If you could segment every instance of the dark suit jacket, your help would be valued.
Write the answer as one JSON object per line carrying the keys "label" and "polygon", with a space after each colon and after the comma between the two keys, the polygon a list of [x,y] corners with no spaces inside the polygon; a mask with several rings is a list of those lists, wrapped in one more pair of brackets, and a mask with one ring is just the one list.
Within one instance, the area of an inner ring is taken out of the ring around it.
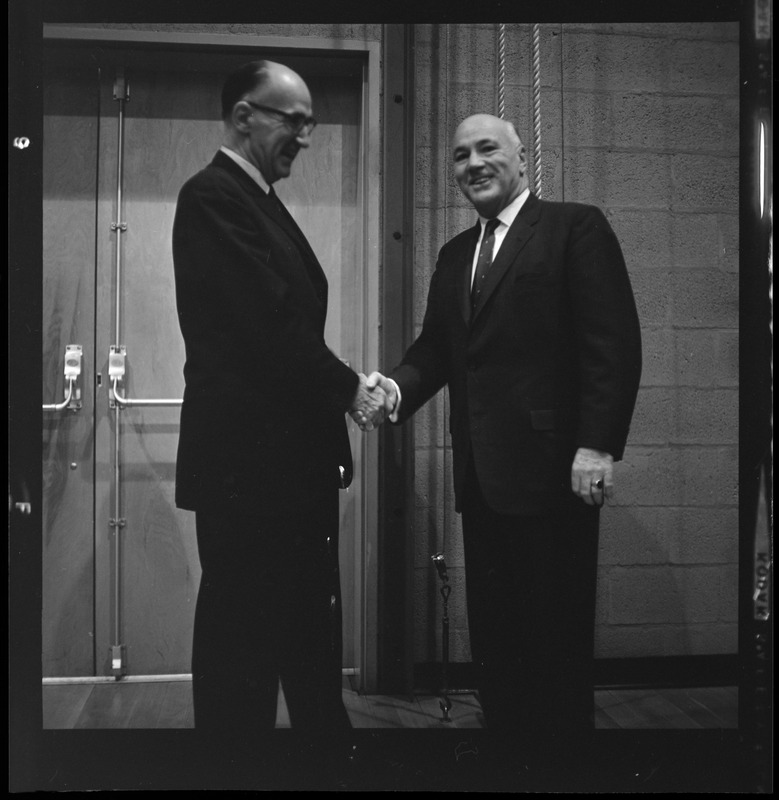
{"label": "dark suit jacket", "polygon": [[173,229],[173,253],[178,313],[186,350],[185,383],[176,474],[176,505],[193,510],[230,507],[273,513],[313,489],[341,486],[339,467],[344,469],[346,486],[351,479],[352,465],[345,415],[358,385],[358,376],[327,348],[324,339],[328,282],[313,252],[292,218],[229,158],[219,151],[208,166],[189,180],[180,191]]}
{"label": "dark suit jacket", "polygon": [[431,283],[423,330],[391,376],[401,388],[400,423],[444,386],[449,386],[456,506],[460,510],[467,458],[472,453],[477,476],[487,503],[500,514],[536,514],[549,511],[570,488],[570,470],[577,447],[588,447],[609,452],[617,461],[622,457],[642,371],[639,321],[621,249],[602,211],[582,204],[544,202],[531,194],[510,228],[493,263],[473,319],[469,299],[472,260],[479,233],[479,225],[458,235],[442,247]]}

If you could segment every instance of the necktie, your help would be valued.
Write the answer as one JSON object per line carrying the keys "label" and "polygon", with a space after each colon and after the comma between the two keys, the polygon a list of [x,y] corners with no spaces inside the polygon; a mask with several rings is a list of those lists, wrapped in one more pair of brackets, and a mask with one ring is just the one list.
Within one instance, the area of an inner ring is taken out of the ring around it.
{"label": "necktie", "polygon": [[471,290],[471,304],[472,310],[476,306],[489,268],[492,262],[492,258],[495,238],[495,231],[500,221],[496,218],[487,221],[478,257],[475,275]]}

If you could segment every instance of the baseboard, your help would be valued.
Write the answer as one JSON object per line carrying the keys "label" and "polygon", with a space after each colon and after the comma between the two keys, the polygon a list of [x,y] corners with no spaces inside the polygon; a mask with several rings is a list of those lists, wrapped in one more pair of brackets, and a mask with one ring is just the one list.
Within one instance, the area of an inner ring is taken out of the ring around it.
{"label": "baseboard", "polygon": [[595,659],[595,685],[601,688],[613,688],[734,686],[739,684],[739,658],[737,654],[718,654],[714,655],[676,656]]}
{"label": "baseboard", "polygon": [[[717,655],[647,657],[595,659],[595,689],[613,688],[731,686],[739,684],[739,657],[735,654]],[[414,664],[414,681],[415,691],[426,693],[440,691],[442,667],[439,663],[425,662]],[[472,662],[458,662],[447,665],[447,688],[451,690],[467,690],[475,687]]]}

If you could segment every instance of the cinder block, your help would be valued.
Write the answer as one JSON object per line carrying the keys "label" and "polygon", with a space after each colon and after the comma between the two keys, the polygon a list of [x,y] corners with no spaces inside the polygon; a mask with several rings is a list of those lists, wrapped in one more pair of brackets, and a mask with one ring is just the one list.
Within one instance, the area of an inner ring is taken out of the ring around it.
{"label": "cinder block", "polygon": [[596,605],[595,622],[596,628],[601,625],[608,624],[609,598],[609,583],[607,578],[608,568],[599,568],[596,590]]}
{"label": "cinder block", "polygon": [[604,507],[600,515],[599,562],[601,572],[611,566],[629,566],[665,564],[669,562],[669,544],[677,534],[680,510],[675,508],[633,507]]}
{"label": "cinder block", "polygon": [[667,209],[672,192],[672,160],[674,156],[657,154],[614,152],[606,150],[590,150],[568,147],[566,153],[566,199],[603,206],[618,206],[636,209]]}
{"label": "cinder block", "polygon": [[[642,329],[642,367],[640,399],[648,387],[673,385],[676,372],[676,346],[677,332],[664,328],[659,329]],[[632,434],[631,441],[635,441]]]}
{"label": "cinder block", "polygon": [[614,568],[608,573],[609,589],[609,623],[617,625],[634,624],[682,623],[686,621],[684,597],[679,581],[678,571],[665,566],[641,566],[630,568]]}
{"label": "cinder block", "polygon": [[439,509],[444,502],[444,487],[445,481],[443,448],[415,448],[415,485],[416,489],[415,506],[419,508]]}
{"label": "cinder block", "polygon": [[[665,147],[673,151],[689,151],[696,152],[709,151],[738,157],[739,147],[739,92],[733,92],[717,97],[692,97],[688,96],[668,98],[668,112],[667,137]],[[736,85],[731,84],[733,91]]]}
{"label": "cinder block", "polygon": [[622,658],[656,656],[665,656],[688,655],[688,646],[686,635],[686,627],[682,625],[598,625],[595,631],[595,658]]}
{"label": "cinder block", "polygon": [[663,35],[662,25],[657,36],[653,37],[594,33],[586,29],[564,31],[563,42],[564,85],[570,89],[591,89],[596,87],[600,90],[660,91],[668,87],[667,67],[670,43]]}
{"label": "cinder block", "polygon": [[712,623],[708,624],[687,626],[684,632],[687,643],[687,655],[726,655],[738,653],[738,627],[736,623],[731,624],[723,623]]}
{"label": "cinder block", "polygon": [[631,423],[630,434],[630,440],[635,445],[663,445],[671,441],[676,425],[675,417],[677,404],[675,391],[668,388],[654,388],[644,387],[639,392]]}
{"label": "cinder block", "polygon": [[444,205],[446,196],[445,177],[441,173],[435,148],[431,146],[427,147],[421,146],[415,150],[415,167],[416,171],[415,188],[415,204],[418,209],[434,209]]}
{"label": "cinder block", "polygon": [[738,24],[730,22],[702,22],[686,23],[680,22],[668,23],[646,22],[630,22],[626,21],[617,23],[567,23],[564,27],[565,32],[582,31],[589,34],[596,33],[624,36],[633,35],[654,38],[661,35],[674,40],[688,39],[693,40],[729,41],[739,42]]}
{"label": "cinder block", "polygon": [[738,504],[738,465],[737,448],[693,446],[678,449],[680,475],[682,480],[681,497],[681,505],[730,507]]}
{"label": "cinder block", "polygon": [[482,82],[494,86],[497,73],[497,24],[454,24],[447,27],[448,40],[446,44],[446,48],[449,60],[448,64],[450,75],[469,75],[474,82]]}
{"label": "cinder block", "polygon": [[[415,129],[415,147],[431,147],[439,152],[445,151],[449,144],[450,132],[447,125],[446,111],[448,106],[448,99],[445,92],[438,91],[433,88],[442,85],[437,76],[429,76],[428,80],[432,85],[426,90],[416,90],[414,99]],[[417,70],[417,76],[421,70]]]}
{"label": "cinder block", "polygon": [[669,539],[669,549],[670,561],[675,564],[732,564],[738,562],[738,511],[734,508],[709,508],[689,507],[678,510],[678,523]]}
{"label": "cinder block", "polygon": [[703,389],[682,387],[676,391],[677,412],[675,416],[676,429],[672,437],[672,442],[687,444],[711,444],[738,443],[738,389]]}
{"label": "cinder block", "polygon": [[675,331],[674,365],[673,382],[677,387],[692,386],[709,386],[717,383],[717,377],[722,367],[720,362],[718,349],[719,332],[707,329],[699,329],[689,330],[683,329]]}
{"label": "cinder block", "polygon": [[612,93],[602,92],[570,91],[566,93],[564,103],[556,109],[555,118],[562,112],[564,119],[563,131],[566,146],[602,148],[614,146],[618,139],[617,131],[625,127],[634,127],[634,120],[616,115],[612,105]]}
{"label": "cinder block", "polygon": [[669,195],[672,207],[676,212],[685,210],[726,212],[738,207],[738,183],[739,165],[737,155],[722,157],[684,153],[672,155],[672,190]]}
{"label": "cinder block", "polygon": [[661,446],[655,447],[630,444],[621,465],[620,482],[616,489],[616,496],[621,504],[633,506],[681,506],[684,490],[684,477],[679,451],[673,448]]}
{"label": "cinder block", "polygon": [[736,562],[723,566],[720,571],[719,603],[719,621],[726,623],[738,623],[739,595],[739,564]]}
{"label": "cinder block", "polygon": [[441,525],[441,516],[434,507],[415,507],[414,512],[414,528],[413,532],[414,554],[414,568],[427,568],[429,564],[429,553],[436,552],[443,537]]}
{"label": "cinder block", "polygon": [[612,144],[618,148],[645,149],[668,153],[683,151],[738,154],[738,137],[733,135],[738,129],[738,115],[739,105],[738,92],[730,96],[702,97],[647,93],[621,92],[613,95],[613,138],[607,138],[600,144]]}
{"label": "cinder block", "polygon": [[416,412],[414,419],[414,429],[415,445],[421,447],[443,447],[448,429],[448,419],[445,415],[444,406],[445,391],[441,391]]}
{"label": "cinder block", "polygon": [[672,263],[675,268],[704,268],[709,270],[718,269],[722,261],[721,226],[721,215],[712,213],[704,213],[679,211],[671,216],[671,255]]}
{"label": "cinder block", "polygon": [[716,384],[722,386],[738,386],[739,382],[739,335],[737,331],[719,331],[717,335],[717,360],[720,367],[716,377]]}
{"label": "cinder block", "polygon": [[609,576],[610,590],[610,621],[616,624],[640,624],[717,622],[720,618],[720,567],[699,566],[695,570],[684,567],[656,567],[614,568]]}
{"label": "cinder block", "polygon": [[673,324],[686,327],[701,327],[738,329],[739,312],[738,276],[730,273],[724,273],[714,270],[696,270],[675,271],[671,276],[671,299],[670,317]]}
{"label": "cinder block", "polygon": [[672,241],[671,234],[673,219],[666,211],[619,209],[612,209],[607,211],[607,217],[620,243],[626,262],[631,273],[639,271],[655,269],[670,269],[674,262],[672,256]]}
{"label": "cinder block", "polygon": [[639,317],[642,327],[667,327],[671,320],[673,282],[672,273],[661,270],[632,270],[630,278]]}
{"label": "cinder block", "polygon": [[698,41],[686,39],[670,42],[667,53],[669,74],[669,89],[674,92],[738,95],[739,74],[739,41]]}
{"label": "cinder block", "polygon": [[719,264],[721,269],[728,272],[739,272],[739,218],[737,213],[719,213],[717,217],[719,234],[718,238],[719,250]]}
{"label": "cinder block", "polygon": [[465,562],[462,539],[462,526],[461,515],[450,509],[445,514],[441,508],[415,508],[414,517],[415,522],[414,535],[415,568],[433,568],[432,557],[435,553],[443,552],[447,566],[464,568]]}

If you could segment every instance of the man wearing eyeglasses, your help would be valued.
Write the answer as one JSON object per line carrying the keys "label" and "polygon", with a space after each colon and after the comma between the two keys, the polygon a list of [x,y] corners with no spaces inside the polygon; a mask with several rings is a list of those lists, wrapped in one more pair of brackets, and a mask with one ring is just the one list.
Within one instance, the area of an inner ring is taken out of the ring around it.
{"label": "man wearing eyeglasses", "polygon": [[310,92],[300,76],[281,64],[256,60],[227,78],[222,91],[223,145],[210,164],[182,186],[172,234],[178,315],[186,349],[185,379],[176,480],[176,505],[194,511],[202,575],[195,615],[192,662],[195,727],[232,736],[275,728],[279,680],[283,688],[292,728],[328,737],[351,728],[341,695],[341,608],[338,565],[339,490],[351,481],[352,463],[345,413],[363,422],[383,407],[384,392],[368,392],[365,376],[356,374],[326,347],[324,336],[329,284],[307,239],[273,192],[273,184],[289,176],[298,153],[309,145],[315,123]]}

